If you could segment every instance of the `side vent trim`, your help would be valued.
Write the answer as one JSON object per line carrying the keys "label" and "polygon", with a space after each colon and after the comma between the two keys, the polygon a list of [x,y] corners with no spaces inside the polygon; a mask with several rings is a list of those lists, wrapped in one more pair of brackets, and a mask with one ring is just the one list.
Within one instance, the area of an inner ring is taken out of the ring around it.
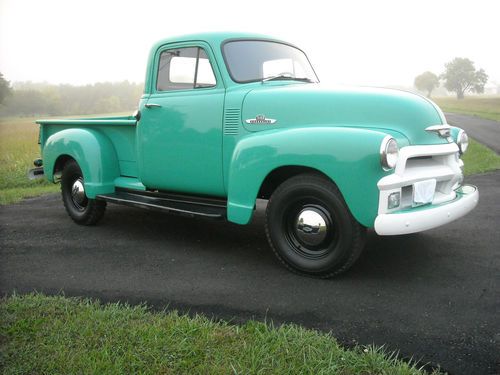
{"label": "side vent trim", "polygon": [[239,133],[239,129],[241,121],[241,113],[240,109],[236,108],[226,108],[224,116],[224,135],[236,135]]}

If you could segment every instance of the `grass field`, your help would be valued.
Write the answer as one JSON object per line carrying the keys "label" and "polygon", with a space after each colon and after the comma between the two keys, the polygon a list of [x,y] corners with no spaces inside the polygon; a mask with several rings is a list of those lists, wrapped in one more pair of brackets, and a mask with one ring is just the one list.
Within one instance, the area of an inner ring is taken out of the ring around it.
{"label": "grass field", "polygon": [[440,97],[432,98],[432,100],[438,104],[443,111],[450,112],[473,115],[484,118],[493,120],[500,121],[500,96],[468,96],[461,100],[459,100],[454,97]]}
{"label": "grass field", "polygon": [[473,140],[470,140],[469,148],[463,156],[464,166],[464,172],[465,176],[479,173],[483,173],[498,169],[500,169],[500,156],[493,151],[487,147]]}
{"label": "grass field", "polygon": [[27,170],[33,167],[33,160],[40,156],[39,146],[37,143],[38,127],[32,118],[16,118],[12,119],[0,119],[0,204],[4,204],[14,202],[22,198],[39,195],[45,193],[57,191],[58,185],[51,184],[44,180],[29,181],[27,178]]}
{"label": "grass field", "polygon": [[425,374],[416,365],[404,363],[397,359],[395,354],[385,353],[383,349],[371,347],[358,347],[348,350],[341,347],[331,335],[289,324],[275,327],[271,324],[250,321],[241,326],[210,320],[202,316],[190,317],[173,312],[151,312],[146,307],[115,304],[102,305],[95,301],[37,295],[13,296],[3,300],[0,305],[0,366],[6,374],[227,374]]}
{"label": "grass field", "polygon": [[[31,181],[27,179],[27,171],[33,167],[33,160],[40,157],[40,148],[38,144],[38,127],[35,123],[36,118],[0,118],[0,204],[14,203],[24,198],[37,196],[41,194],[55,192],[59,191],[59,186],[42,179]],[[127,115],[130,113],[111,113],[102,116],[111,116]],[[85,117],[100,116],[102,115],[94,115],[90,116],[75,116],[78,117]]]}

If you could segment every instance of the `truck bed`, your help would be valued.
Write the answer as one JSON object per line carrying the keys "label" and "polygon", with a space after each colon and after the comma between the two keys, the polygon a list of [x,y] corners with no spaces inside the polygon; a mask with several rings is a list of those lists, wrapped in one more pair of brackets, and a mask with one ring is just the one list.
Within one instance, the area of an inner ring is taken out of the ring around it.
{"label": "truck bed", "polygon": [[88,129],[94,132],[97,132],[109,139],[113,146],[119,163],[120,172],[120,176],[136,178],[138,176],[137,165],[136,140],[136,127],[137,121],[135,117],[131,116],[111,116],[107,117],[95,117],[71,119],[49,119],[37,120],[36,123],[40,125],[40,143],[43,149],[48,139],[53,135],[66,129]]}

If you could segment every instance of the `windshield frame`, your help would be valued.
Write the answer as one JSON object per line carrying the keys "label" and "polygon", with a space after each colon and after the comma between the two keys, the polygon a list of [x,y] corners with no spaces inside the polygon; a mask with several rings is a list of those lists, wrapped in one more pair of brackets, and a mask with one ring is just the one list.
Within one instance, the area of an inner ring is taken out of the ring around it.
{"label": "windshield frame", "polygon": [[[227,59],[225,49],[225,45],[232,42],[236,42],[241,41],[245,42],[249,41],[268,42],[273,43],[280,44],[291,47],[301,52],[302,52],[310,66],[316,80],[316,82],[310,82],[313,83],[319,83],[320,81],[313,66],[310,61],[307,55],[304,51],[293,44],[278,40],[263,38],[233,38],[225,40],[221,43],[221,51],[222,55],[225,65],[227,71],[232,81],[236,83],[241,84],[257,82],[263,82],[265,77],[249,80],[237,80],[233,75],[231,71],[230,66]],[[300,81],[293,79],[288,80],[284,79],[280,82],[287,81],[296,83]],[[309,83],[305,82],[301,81],[304,83]]]}

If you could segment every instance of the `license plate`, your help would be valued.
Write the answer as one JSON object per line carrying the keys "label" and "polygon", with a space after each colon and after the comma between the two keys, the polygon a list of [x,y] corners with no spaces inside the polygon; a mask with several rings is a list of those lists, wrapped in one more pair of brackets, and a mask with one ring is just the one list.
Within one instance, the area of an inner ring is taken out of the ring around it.
{"label": "license plate", "polygon": [[418,206],[430,203],[433,201],[435,192],[436,184],[436,179],[426,180],[417,182],[413,184],[413,206]]}

